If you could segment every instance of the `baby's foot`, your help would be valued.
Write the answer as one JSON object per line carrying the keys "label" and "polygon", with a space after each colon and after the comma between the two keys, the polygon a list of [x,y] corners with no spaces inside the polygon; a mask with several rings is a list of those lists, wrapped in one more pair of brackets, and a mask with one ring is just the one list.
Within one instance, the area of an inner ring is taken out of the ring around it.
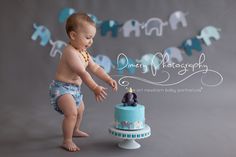
{"label": "baby's foot", "polygon": [[73,137],[88,137],[89,135],[88,134],[84,132],[79,130],[75,130],[73,134]]}
{"label": "baby's foot", "polygon": [[74,141],[64,141],[62,147],[63,148],[67,150],[67,151],[74,152],[78,151],[81,149],[74,143],[72,142]]}

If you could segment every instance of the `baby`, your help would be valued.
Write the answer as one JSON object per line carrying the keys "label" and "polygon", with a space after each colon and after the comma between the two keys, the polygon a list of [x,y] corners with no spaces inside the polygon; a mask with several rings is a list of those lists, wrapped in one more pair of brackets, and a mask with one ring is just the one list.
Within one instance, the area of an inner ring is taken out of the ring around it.
{"label": "baby", "polygon": [[83,96],[81,93],[80,88],[83,81],[94,93],[96,101],[100,102],[104,100],[107,95],[106,88],[99,85],[93,80],[91,76],[86,70],[87,68],[95,75],[104,81],[112,87],[115,92],[117,89],[117,85],[116,81],[111,78],[99,65],[95,63],[90,55],[86,50],[93,44],[93,39],[96,33],[96,28],[95,24],[86,13],[74,13],[67,19],[66,26],[66,31],[69,38],[69,43],[65,48],[57,68],[55,78],[50,85],[50,102],[53,106],[55,110],[64,115],[64,119],[62,124],[63,134],[64,137],[62,147],[69,151],[78,151],[81,149],[73,142],[72,137],[86,137],[90,135],[80,130],[80,126],[83,115],[84,107]]}

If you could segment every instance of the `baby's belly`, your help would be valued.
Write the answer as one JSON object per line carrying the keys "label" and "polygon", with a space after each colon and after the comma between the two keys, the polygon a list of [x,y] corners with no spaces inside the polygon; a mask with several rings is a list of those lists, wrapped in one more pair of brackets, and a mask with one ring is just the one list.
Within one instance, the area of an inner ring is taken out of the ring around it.
{"label": "baby's belly", "polygon": [[56,75],[55,80],[56,80],[64,82],[71,83],[77,85],[81,85],[82,83],[82,81],[80,77],[78,76],[73,76],[67,77],[69,76]]}

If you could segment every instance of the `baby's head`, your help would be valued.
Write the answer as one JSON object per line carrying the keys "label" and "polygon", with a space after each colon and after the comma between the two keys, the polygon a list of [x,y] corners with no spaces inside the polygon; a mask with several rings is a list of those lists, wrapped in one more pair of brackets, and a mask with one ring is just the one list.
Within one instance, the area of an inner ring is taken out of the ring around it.
{"label": "baby's head", "polygon": [[91,46],[93,42],[93,39],[96,33],[96,25],[94,22],[86,13],[85,13],[80,12],[72,14],[67,20],[66,23],[66,31],[72,45],[79,49],[84,50]]}

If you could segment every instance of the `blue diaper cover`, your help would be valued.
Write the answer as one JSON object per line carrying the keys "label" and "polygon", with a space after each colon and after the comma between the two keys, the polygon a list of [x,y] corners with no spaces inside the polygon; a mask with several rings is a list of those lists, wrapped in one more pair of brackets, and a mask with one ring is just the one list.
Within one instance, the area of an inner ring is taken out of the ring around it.
{"label": "blue diaper cover", "polygon": [[79,107],[79,106],[82,101],[83,95],[82,95],[80,90],[80,86],[73,84],[59,81],[55,80],[53,80],[49,87],[50,103],[54,108],[57,111],[62,114],[63,114],[62,109],[61,111],[58,105],[57,101],[59,97],[65,94],[71,94],[73,96],[76,103],[76,106]]}

